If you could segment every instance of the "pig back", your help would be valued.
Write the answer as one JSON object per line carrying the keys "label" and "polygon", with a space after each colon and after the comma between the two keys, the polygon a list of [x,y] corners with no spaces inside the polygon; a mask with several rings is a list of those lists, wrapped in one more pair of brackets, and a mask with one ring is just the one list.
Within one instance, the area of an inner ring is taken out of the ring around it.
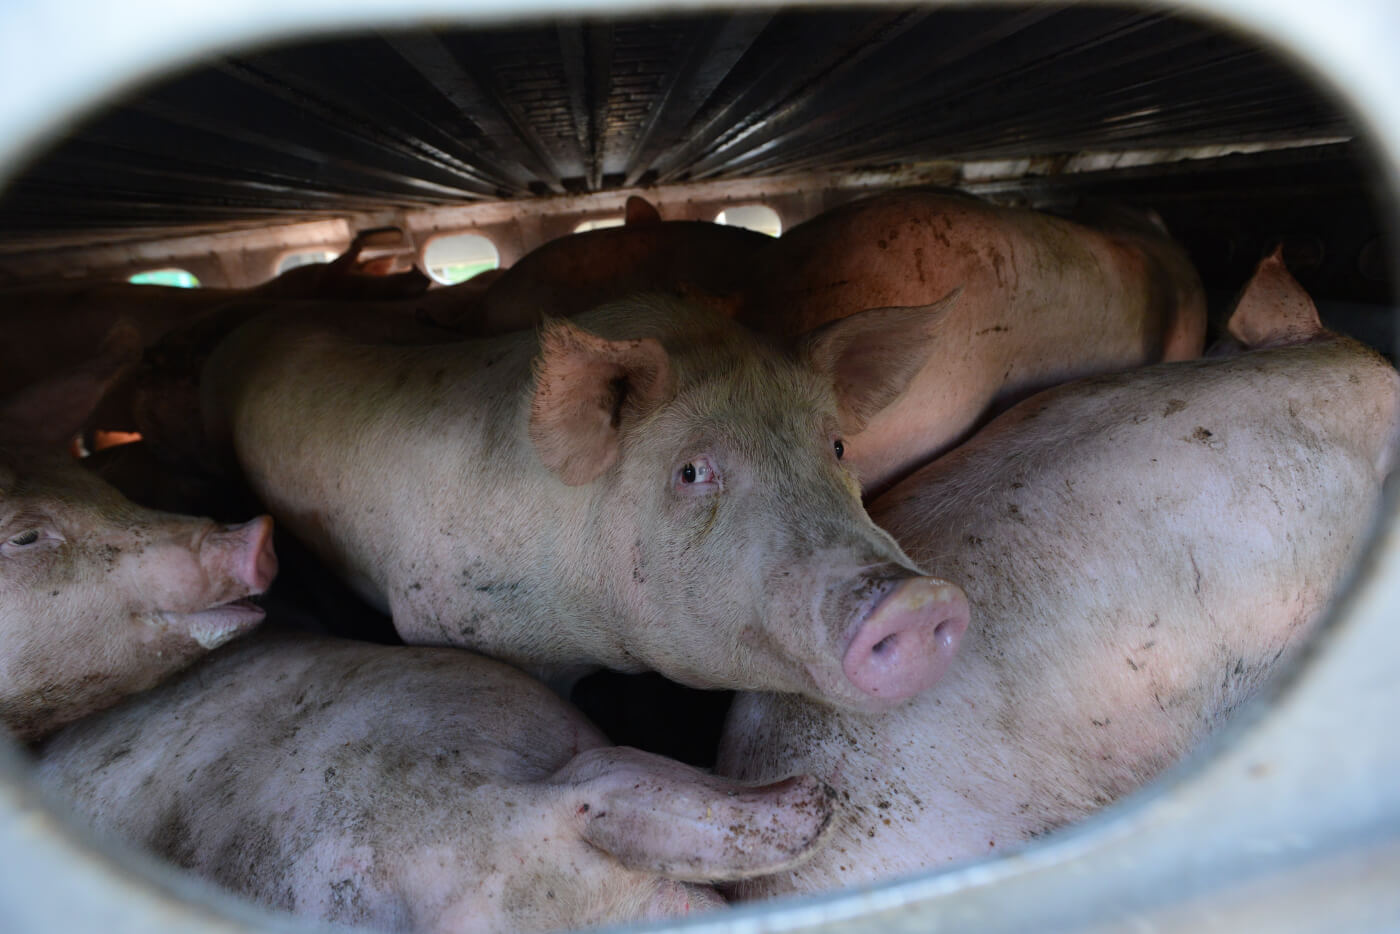
{"label": "pig back", "polygon": [[[1122,626],[1123,615],[1172,615],[1187,620],[1229,609],[1231,641],[1243,655],[1272,656],[1323,608],[1365,537],[1396,442],[1398,375],[1379,356],[1344,338],[1319,343],[1248,353],[1227,360],[1193,361],[1083,380],[1033,397],[994,421],[970,443],[910,477],[872,505],[872,514],[922,565],[964,575],[973,604],[994,619],[1041,617],[1057,609],[1100,626]],[[1198,642],[1211,641],[1211,627],[1228,625],[1223,618],[1200,624]]]}
{"label": "pig back", "polygon": [[745,894],[811,891],[1003,852],[1093,811],[1152,779],[1249,698],[1317,624],[1370,530],[1400,421],[1400,377],[1378,356],[1347,339],[1328,340],[1223,359],[1183,362],[1081,381],[1033,397],[1004,414],[962,447],[915,473],[871,504],[872,514],[924,568],[960,581],[968,595],[973,620],[959,656],[944,679],[904,707],[878,718],[838,713],[797,699],[742,695],[726,727],[719,770],[751,780],[799,768],[831,782],[846,802],[833,846],[793,874],[748,885]]}
{"label": "pig back", "polygon": [[642,293],[669,293],[709,299],[716,310],[725,311],[740,289],[752,257],[771,243],[771,237],[741,228],[696,221],[657,222],[591,231],[560,237],[532,251],[488,286],[480,300],[481,334],[497,334],[538,324],[545,315],[567,317]]}
{"label": "pig back", "polygon": [[[1036,334],[1039,347],[1107,330],[1103,339],[1129,340],[1150,354],[1167,320],[1177,313],[1204,313],[1199,284],[1185,257],[1163,232],[1154,237],[1145,229],[1103,231],[1036,211],[996,206],[959,192],[896,191],[846,204],[795,227],[759,254],[740,320],[760,331],[783,334],[803,333],[867,308],[927,305],[959,287],[966,291],[960,313],[1007,336],[1023,330]],[[1193,291],[1169,304],[1160,293],[1164,268],[1184,278]]]}
{"label": "pig back", "polygon": [[427,928],[439,892],[450,901],[452,880],[492,878],[488,862],[511,854],[510,808],[523,823],[534,819],[527,784],[543,781],[578,753],[606,742],[600,733],[548,690],[500,664],[456,650],[397,649],[269,634],[212,657],[180,680],[63,732],[39,749],[39,779],[62,794],[100,832],[141,846],[182,867],[267,905],[345,923]]}
{"label": "pig back", "polygon": [[740,319],[760,331],[787,335],[805,333],[870,307],[926,305],[959,288],[961,297],[936,324],[938,338],[909,389],[850,442],[867,491],[873,494],[966,436],[979,420],[1030,393],[1074,378],[1200,353],[1206,310],[1200,282],[1182,253],[1162,233],[1155,237],[1141,230],[1104,232],[1034,211],[994,206],[964,195],[925,191],[890,193],[850,204],[795,227],[760,255]]}

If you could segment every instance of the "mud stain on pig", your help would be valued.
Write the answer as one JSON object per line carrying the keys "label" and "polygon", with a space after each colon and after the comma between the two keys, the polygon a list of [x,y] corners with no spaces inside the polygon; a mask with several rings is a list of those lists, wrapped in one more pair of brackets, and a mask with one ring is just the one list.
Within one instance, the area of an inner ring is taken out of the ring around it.
{"label": "mud stain on pig", "polygon": [[1184,440],[1202,444],[1213,450],[1220,450],[1224,448],[1225,444],[1224,440],[1210,430],[1202,426],[1197,426],[1191,435],[1183,439]]}
{"label": "mud stain on pig", "polygon": [[114,569],[117,561],[123,550],[118,546],[110,544],[104,544],[97,548],[97,558],[104,563],[106,573],[111,573]]}
{"label": "mud stain on pig", "polygon": [[96,766],[96,770],[100,771],[105,769],[118,760],[129,755],[132,750],[131,745],[127,743],[108,750],[102,757]]}
{"label": "mud stain on pig", "polygon": [[1006,263],[1004,257],[1000,251],[994,250],[991,254],[990,258],[996,280],[999,287],[1005,287],[1006,283],[1005,268]]}
{"label": "mud stain on pig", "polygon": [[1169,399],[1166,404],[1163,411],[1162,416],[1166,418],[1187,407],[1188,402],[1178,399]]}
{"label": "mud stain on pig", "polygon": [[356,879],[347,877],[343,879],[329,883],[330,894],[328,915],[331,920],[342,923],[351,923],[368,919],[370,912],[370,907]]}
{"label": "mud stain on pig", "polygon": [[295,898],[291,888],[283,888],[283,883],[293,873],[294,862],[283,849],[280,838],[271,828],[254,826],[235,831],[210,865],[221,868],[215,875],[217,880],[232,888],[258,893],[258,897],[271,907],[291,912],[295,906]]}
{"label": "mud stain on pig", "polygon": [[156,823],[146,842],[147,847],[152,851],[178,867],[188,869],[195,865],[198,854],[198,847],[182,810],[178,806],[167,809]]}

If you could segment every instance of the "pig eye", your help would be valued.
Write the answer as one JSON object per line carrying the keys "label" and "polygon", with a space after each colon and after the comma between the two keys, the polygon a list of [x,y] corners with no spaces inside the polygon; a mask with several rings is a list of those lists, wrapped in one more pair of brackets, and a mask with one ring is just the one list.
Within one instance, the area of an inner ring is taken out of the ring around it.
{"label": "pig eye", "polygon": [[28,529],[7,539],[0,540],[0,553],[9,553],[25,549],[38,543],[42,537],[41,529]]}
{"label": "pig eye", "polygon": [[836,439],[834,442],[834,449],[835,455],[838,460],[843,459],[845,448],[842,440]]}
{"label": "pig eye", "polygon": [[710,461],[705,458],[698,458],[690,462],[685,463],[676,473],[676,485],[682,487],[715,487],[718,483],[719,477]]}

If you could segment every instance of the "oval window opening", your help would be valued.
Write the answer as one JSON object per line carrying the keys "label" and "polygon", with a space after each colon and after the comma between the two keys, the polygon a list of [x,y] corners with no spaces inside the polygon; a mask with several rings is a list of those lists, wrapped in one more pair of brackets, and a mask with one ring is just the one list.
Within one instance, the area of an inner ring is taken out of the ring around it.
{"label": "oval window opening", "polygon": [[625,219],[622,217],[605,217],[587,220],[577,225],[574,229],[574,233],[581,233],[593,230],[625,226]]}
{"label": "oval window opening", "polygon": [[719,213],[715,220],[718,224],[741,227],[775,237],[781,236],[782,230],[782,222],[776,211],[764,205],[742,205],[727,208]]}
{"label": "oval window opening", "polygon": [[433,279],[443,284],[451,285],[466,281],[479,273],[499,267],[499,253],[490,239],[479,234],[463,233],[435,238],[428,244],[424,254],[424,263]]}
{"label": "oval window opening", "polygon": [[338,254],[324,250],[317,251],[307,251],[292,253],[285,256],[279,261],[276,270],[276,274],[280,275],[292,269],[307,265],[331,263]]}
{"label": "oval window opening", "polygon": [[199,288],[201,284],[197,277],[186,270],[170,267],[143,272],[130,276],[128,282],[135,284],[144,284],[183,288]]}

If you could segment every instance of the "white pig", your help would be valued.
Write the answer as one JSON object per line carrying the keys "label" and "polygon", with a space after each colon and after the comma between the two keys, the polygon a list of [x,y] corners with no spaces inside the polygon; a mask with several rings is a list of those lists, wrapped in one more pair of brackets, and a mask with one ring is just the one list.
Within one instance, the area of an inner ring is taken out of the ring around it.
{"label": "white pig", "polygon": [[754,694],[739,698],[726,729],[719,770],[751,781],[802,770],[831,783],[843,800],[832,843],[801,869],[745,886],[748,895],[818,890],[1010,851],[1135,789],[1179,758],[1247,698],[1313,627],[1368,534],[1400,429],[1400,376],[1379,356],[1351,340],[1323,333],[1310,302],[1274,256],[1260,267],[1230,324],[1233,335],[1259,346],[1308,336],[1308,341],[1216,359],[1170,364],[1070,384],[1023,401],[955,451],[914,474],[871,505],[873,514],[918,560],[963,582],[978,618],[952,671],[913,703],[880,717],[838,713],[799,699]]}
{"label": "white pig", "polygon": [[394,347],[356,343],[327,331],[271,319],[252,322],[219,347],[205,369],[202,387],[211,440],[231,447],[251,486],[271,511],[376,607],[391,614],[400,635],[411,644],[460,644],[537,670],[599,664],[626,671],[652,669],[692,686],[786,690],[850,707],[880,709],[902,702],[938,679],[968,623],[967,602],[955,584],[925,576],[866,515],[855,479],[842,462],[843,437],[900,392],[927,339],[924,311],[875,312],[845,319],[809,338],[797,352],[756,340],[752,333],[712,311],[655,297],[609,306],[525,332],[451,345]]}
{"label": "white pig", "polygon": [[905,394],[877,414],[850,441],[850,454],[867,493],[875,493],[964,438],[982,419],[1033,392],[1081,376],[1166,360],[1186,359],[1200,354],[1206,325],[1204,291],[1188,258],[1159,227],[1123,212],[1100,230],[1030,210],[998,206],[954,191],[893,191],[836,208],[799,225],[755,255],[741,320],[764,334],[800,334],[872,307],[926,305],[961,287],[962,299],[942,312],[924,360]]}
{"label": "white pig", "polygon": [[[770,244],[773,238],[747,229],[702,221],[663,221],[655,206],[635,195],[627,200],[625,226],[593,230],[559,237],[535,249],[490,284],[469,316],[458,316],[458,326],[473,334],[489,335],[537,325],[545,315],[571,317],[599,305],[641,293],[683,293],[713,302],[716,309],[732,309],[731,298],[742,287],[751,258]],[[433,311],[436,320],[451,320],[445,311]]]}
{"label": "white pig", "polygon": [[810,852],[830,823],[830,791],[805,776],[754,789],[639,750],[609,746],[596,728],[540,684],[509,667],[460,650],[393,647],[265,633],[216,653],[180,679],[61,732],[38,750],[37,780],[59,791],[98,832],[136,845],[265,905],[314,919],[399,931],[470,933],[544,931],[608,922],[680,915],[724,904],[713,890],[690,882],[734,879],[791,866]]}
{"label": "white pig", "polygon": [[233,526],[139,508],[65,455],[0,447],[0,721],[21,738],[32,739],[129,694],[148,688],[211,649],[254,627],[264,612],[246,599],[267,589],[276,571],[268,516]]}
{"label": "white pig", "polygon": [[277,571],[268,516],[233,526],[140,508],[72,460],[61,448],[109,381],[110,367],[84,365],[0,402],[0,722],[23,739],[33,739],[65,723],[153,685],[216,646],[257,625],[264,611],[244,599],[265,591]]}

